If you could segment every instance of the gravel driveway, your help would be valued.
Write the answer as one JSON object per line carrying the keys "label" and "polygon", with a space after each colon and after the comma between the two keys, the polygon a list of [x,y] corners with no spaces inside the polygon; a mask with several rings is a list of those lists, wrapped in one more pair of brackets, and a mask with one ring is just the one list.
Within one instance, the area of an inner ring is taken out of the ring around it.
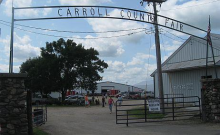
{"label": "gravel driveway", "polygon": [[167,122],[155,123],[133,124],[129,125],[127,128],[126,125],[116,125],[115,108],[114,106],[113,111],[114,113],[110,114],[107,106],[103,108],[100,106],[93,106],[88,108],[82,107],[48,107],[48,120],[46,124],[40,127],[45,131],[53,135],[220,135],[220,124],[205,124],[198,121],[197,122],[193,121],[187,121]]}

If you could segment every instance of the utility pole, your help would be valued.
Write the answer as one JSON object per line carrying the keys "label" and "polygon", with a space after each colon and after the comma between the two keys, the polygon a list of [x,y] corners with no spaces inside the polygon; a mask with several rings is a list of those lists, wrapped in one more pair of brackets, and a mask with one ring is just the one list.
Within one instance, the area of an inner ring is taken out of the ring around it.
{"label": "utility pole", "polygon": [[12,15],[11,30],[11,34],[10,47],[10,51],[9,66],[9,73],[13,73],[13,45],[14,31],[14,8],[12,4]]}
{"label": "utility pole", "polygon": [[160,42],[159,35],[158,24],[157,17],[156,2],[161,3],[167,1],[165,0],[142,0],[145,2],[147,1],[149,4],[149,2],[153,2],[154,14],[154,18],[155,34],[155,41],[156,53],[157,63],[157,67],[158,83],[159,95],[161,106],[162,110],[161,108],[163,114],[165,113],[164,108],[164,100],[163,85],[162,73],[161,60]]}

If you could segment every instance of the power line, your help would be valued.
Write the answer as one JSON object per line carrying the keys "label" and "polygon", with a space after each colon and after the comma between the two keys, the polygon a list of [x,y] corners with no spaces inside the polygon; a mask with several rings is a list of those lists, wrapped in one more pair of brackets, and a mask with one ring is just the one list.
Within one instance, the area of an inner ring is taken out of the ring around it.
{"label": "power line", "polygon": [[[185,39],[170,32],[166,30],[161,28],[161,30],[164,30],[166,32],[182,40],[188,40],[186,39]],[[220,40],[220,37],[214,36],[216,35],[212,35],[210,36],[216,38],[212,40]],[[164,31],[160,31],[162,32]]]}
{"label": "power line", "polygon": [[169,36],[165,35],[165,33],[159,33],[161,34],[168,38],[173,39],[171,40],[180,41],[178,40],[177,40]]}
{"label": "power line", "polygon": [[[197,40],[193,38],[191,38],[192,40],[197,42],[203,45],[208,45],[204,43]],[[173,38],[166,35],[164,34],[166,33],[160,33],[165,36],[166,36],[166,37],[176,41],[178,41]],[[220,49],[217,48],[213,46],[213,48],[219,51],[220,51]],[[179,38],[178,36],[174,35],[175,36]]]}
{"label": "power line", "polygon": [[172,33],[166,30],[161,28],[161,30],[163,30],[168,33],[182,40],[187,40],[183,38]]}
{"label": "power line", "polygon": [[208,2],[195,5],[185,7],[177,8],[170,9],[164,10],[160,10],[163,11],[167,11],[179,9],[189,8],[193,7],[198,6],[209,4],[216,2],[219,2],[220,0],[216,0],[214,1]]}
{"label": "power line", "polygon": [[[139,33],[144,32],[146,33],[146,31],[147,30],[141,30],[139,31],[126,34],[119,35],[113,36],[107,36],[101,37],[87,38],[82,38],[72,37],[60,36],[48,34],[41,33],[28,30],[23,29],[16,27],[14,27],[14,28],[24,31],[40,35],[42,35],[54,37],[64,38],[79,39],[95,39],[108,38],[112,38],[121,37],[128,36]],[[5,25],[11,27],[10,25],[6,24],[4,24],[0,22],[0,24]],[[152,31],[147,31],[147,32],[151,32]],[[150,33],[147,33],[148,34]]]}
{"label": "power line", "polygon": [[152,44],[151,43],[151,33],[149,39],[150,37],[150,43],[148,56],[148,62],[147,71],[147,75],[148,77],[149,66],[149,62],[151,49]]}
{"label": "power line", "polygon": [[[83,31],[63,31],[59,30],[49,29],[37,27],[30,26],[18,24],[14,24],[16,25],[30,28],[35,29],[47,31],[59,32],[68,33],[79,33],[77,34],[82,33],[109,33],[120,32],[131,31],[138,30],[143,29],[141,30],[146,30],[146,28],[137,28],[131,29],[121,30],[107,31],[100,31],[96,32],[88,31],[87,32]],[[1,22],[8,23],[10,24],[11,23],[3,20],[0,20]]]}
{"label": "power line", "polygon": [[165,51],[165,46],[163,40],[163,36],[161,36],[161,38],[163,49],[165,56],[167,56],[166,49]]}

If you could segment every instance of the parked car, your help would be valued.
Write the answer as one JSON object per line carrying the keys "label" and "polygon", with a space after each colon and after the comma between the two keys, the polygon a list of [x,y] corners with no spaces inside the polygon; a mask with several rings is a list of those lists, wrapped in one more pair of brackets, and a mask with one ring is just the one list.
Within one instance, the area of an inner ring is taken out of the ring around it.
{"label": "parked car", "polygon": [[[85,100],[84,96],[80,95],[70,95],[72,96],[68,96],[65,100],[65,104],[69,104],[84,105],[85,104]],[[88,97],[89,102],[91,103],[92,99],[91,97]]]}
{"label": "parked car", "polygon": [[129,97],[128,93],[126,93],[122,95],[122,98],[126,99],[130,98]]}
{"label": "parked car", "polygon": [[32,104],[38,105],[41,104],[59,104],[60,103],[58,99],[59,98],[54,98],[49,95],[43,95],[43,96],[39,94],[33,94],[32,99]]}
{"label": "parked car", "polygon": [[123,94],[124,96],[127,95],[128,92],[120,92],[114,96],[117,98],[119,97],[120,94],[123,98]]}
{"label": "parked car", "polygon": [[129,98],[132,99],[140,99],[141,97],[141,92],[129,92]]}
{"label": "parked car", "polygon": [[153,98],[154,97],[154,93],[151,91],[143,91],[141,94],[141,98],[145,98],[146,95],[146,98]]}
{"label": "parked car", "polygon": [[61,102],[57,99],[59,98],[54,98],[49,95],[46,96],[45,104],[49,105],[48,104],[50,105],[55,104],[60,104]]}
{"label": "parked car", "polygon": [[39,94],[33,94],[32,97],[32,104],[39,105],[40,104],[44,104],[46,100],[46,98],[44,98]]}

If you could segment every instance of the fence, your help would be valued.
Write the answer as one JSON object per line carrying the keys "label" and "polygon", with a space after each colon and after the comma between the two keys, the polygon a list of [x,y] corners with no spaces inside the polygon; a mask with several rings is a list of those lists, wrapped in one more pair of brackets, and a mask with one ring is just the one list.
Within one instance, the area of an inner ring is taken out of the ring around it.
{"label": "fence", "polygon": [[[160,106],[160,102],[155,102],[155,104],[152,104],[152,101],[160,101],[160,98],[153,99],[147,100],[146,99],[142,100],[123,100],[123,104],[119,106],[119,101],[116,102],[116,124],[126,124],[128,127],[128,124],[136,123],[157,122],[167,121],[184,120],[195,118],[201,119],[201,117],[200,98],[196,96],[192,96],[190,97],[181,97],[163,98],[163,100],[172,101],[166,103],[162,109]],[[151,108],[154,107],[154,109]]]}
{"label": "fence", "polygon": [[28,135],[33,135],[33,127],[39,126],[43,124],[47,121],[47,106],[45,105],[32,105],[32,92],[31,90],[27,90],[27,98],[26,100],[27,104],[26,109],[27,107],[27,111],[28,127]]}
{"label": "fence", "polygon": [[180,97],[184,97],[184,94],[164,94],[164,98],[167,100],[163,101],[167,104],[170,102],[172,102],[172,98],[176,98],[174,99],[178,102],[184,102],[184,98],[177,98]]}

